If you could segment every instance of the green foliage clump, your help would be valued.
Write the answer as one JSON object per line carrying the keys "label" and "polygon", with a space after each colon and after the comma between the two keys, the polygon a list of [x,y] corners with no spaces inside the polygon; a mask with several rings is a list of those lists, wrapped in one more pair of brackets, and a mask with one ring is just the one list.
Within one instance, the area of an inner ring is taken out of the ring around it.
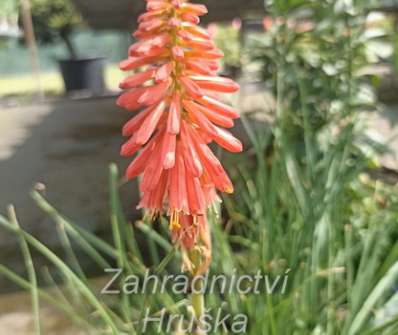
{"label": "green foliage clump", "polygon": [[71,40],[71,35],[75,29],[82,24],[82,19],[80,15],[76,10],[70,0],[32,0],[31,6],[32,8],[32,17],[35,31],[38,41],[44,44],[49,44],[54,43],[61,39],[64,41],[72,58],[76,58],[76,51],[72,41]]}
{"label": "green foliage clump", "polygon": [[14,0],[2,0],[0,3],[0,16],[6,16],[15,14],[17,6],[17,2]]}
{"label": "green foliage clump", "polygon": [[8,39],[13,37],[17,37],[19,33],[18,24],[18,8],[16,0],[2,0],[0,3],[0,47],[2,47]]}
{"label": "green foliage clump", "polygon": [[214,39],[217,46],[219,48],[222,50],[225,56],[222,60],[224,67],[235,68],[239,68],[241,65],[241,49],[242,47],[240,37],[240,29],[232,25],[217,25],[215,34]]}

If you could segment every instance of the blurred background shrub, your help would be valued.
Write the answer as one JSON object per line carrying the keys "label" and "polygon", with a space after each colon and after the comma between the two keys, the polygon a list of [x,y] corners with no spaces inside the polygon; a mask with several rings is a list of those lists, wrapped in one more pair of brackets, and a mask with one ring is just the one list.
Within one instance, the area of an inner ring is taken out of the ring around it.
{"label": "blurred background shrub", "polygon": [[60,40],[65,43],[70,58],[77,58],[77,50],[72,39],[72,35],[75,30],[82,25],[82,19],[80,15],[69,0],[32,0],[31,5],[32,17],[35,30],[35,33],[39,43],[48,44],[54,44]]}

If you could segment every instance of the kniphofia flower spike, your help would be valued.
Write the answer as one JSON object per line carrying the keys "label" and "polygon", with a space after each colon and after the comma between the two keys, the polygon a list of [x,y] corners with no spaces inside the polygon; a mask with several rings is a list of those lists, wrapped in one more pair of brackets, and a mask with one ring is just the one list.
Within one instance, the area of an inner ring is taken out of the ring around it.
{"label": "kniphofia flower spike", "polygon": [[206,217],[206,209],[219,199],[215,191],[233,193],[233,185],[217,157],[213,154],[208,145],[213,141],[230,152],[242,152],[242,143],[224,128],[231,128],[234,124],[233,120],[239,117],[238,111],[218,100],[219,93],[234,93],[240,88],[234,81],[216,75],[219,68],[218,60],[224,56],[215,46],[206,30],[198,26],[200,21],[199,17],[207,13],[205,5],[193,4],[185,0],[146,0],[147,11],[138,18],[139,27],[133,35],[138,41],[130,47],[128,59],[119,64],[123,71],[134,71],[119,86],[126,91],[118,98],[118,105],[131,111],[140,111],[123,127],[123,135],[129,138],[120,151],[123,156],[137,155],[128,168],[126,174],[129,179],[142,176],[140,187],[143,196],[138,207],[148,209],[153,216],[165,212],[170,218],[170,226],[174,239],[188,250],[201,243],[206,248],[211,249]]}

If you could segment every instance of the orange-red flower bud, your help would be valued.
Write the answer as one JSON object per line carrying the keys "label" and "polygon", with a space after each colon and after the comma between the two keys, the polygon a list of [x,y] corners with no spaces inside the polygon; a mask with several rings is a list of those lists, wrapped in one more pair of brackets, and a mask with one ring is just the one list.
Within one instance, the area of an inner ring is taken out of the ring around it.
{"label": "orange-red flower bud", "polygon": [[199,225],[208,225],[205,217],[207,208],[219,199],[215,191],[233,192],[232,183],[217,157],[212,152],[207,145],[213,141],[231,152],[242,152],[242,144],[231,133],[219,127],[230,128],[234,125],[233,119],[239,118],[238,112],[215,98],[221,93],[233,93],[239,89],[239,85],[227,78],[216,76],[223,53],[217,49],[208,32],[199,26],[199,17],[206,14],[208,9],[203,5],[193,4],[186,0],[146,0],[147,12],[138,17],[139,28],[133,35],[138,41],[130,47],[128,59],[120,63],[120,68],[125,71],[136,71],[121,82],[120,88],[126,90],[118,99],[118,105],[132,111],[142,110],[123,127],[123,135],[129,137],[128,141],[122,146],[121,153],[124,157],[139,153],[127,169],[126,176],[130,179],[142,175],[140,189],[143,194],[139,207],[148,209],[155,214],[164,212],[171,217],[170,225],[174,238],[188,248],[193,248],[200,237],[200,231],[207,231]]}

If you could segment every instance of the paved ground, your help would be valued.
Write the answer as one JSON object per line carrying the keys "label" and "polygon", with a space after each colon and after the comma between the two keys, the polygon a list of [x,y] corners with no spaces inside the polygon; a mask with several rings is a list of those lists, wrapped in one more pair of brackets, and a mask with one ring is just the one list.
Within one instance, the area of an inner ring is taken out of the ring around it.
{"label": "paved ground", "polygon": [[[69,101],[19,107],[5,108],[0,109],[0,213],[5,214],[7,204],[11,203],[15,205],[21,224],[48,245],[56,249],[60,246],[51,221],[37,207],[28,194],[38,181],[46,186],[46,196],[62,213],[89,229],[101,235],[109,234],[108,188],[107,183],[109,162],[116,162],[123,171],[128,161],[119,157],[119,148],[123,140],[119,131],[129,115],[114,106],[114,98],[108,99]],[[16,248],[15,240],[0,230],[0,263],[11,266],[19,272],[23,272],[23,266]],[[137,215],[135,208],[137,201],[135,185],[130,183],[123,188],[124,205],[127,213],[131,218]],[[8,288],[5,281],[0,277],[0,291]]]}
{"label": "paved ground", "polygon": [[[24,293],[16,293],[3,296],[0,296],[0,333],[6,335],[35,335],[34,328],[34,322],[30,307],[30,299],[28,295]],[[83,333],[77,329],[60,313],[48,306],[42,306],[41,311],[42,333],[46,335],[83,335]]]}

